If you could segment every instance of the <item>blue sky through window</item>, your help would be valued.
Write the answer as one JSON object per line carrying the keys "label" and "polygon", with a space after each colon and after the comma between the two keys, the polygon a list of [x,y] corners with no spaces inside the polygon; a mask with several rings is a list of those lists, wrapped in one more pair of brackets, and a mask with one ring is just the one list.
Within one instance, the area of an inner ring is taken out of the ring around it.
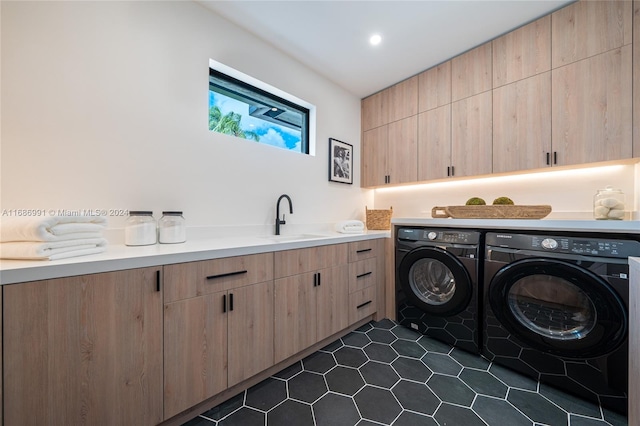
{"label": "blue sky through window", "polygon": [[297,131],[293,129],[250,116],[249,113],[249,105],[219,93],[209,90],[209,108],[216,106],[219,108],[223,116],[231,112],[238,113],[241,117],[240,125],[243,131],[255,132],[259,137],[260,143],[278,147],[284,149],[301,152],[301,131]]}

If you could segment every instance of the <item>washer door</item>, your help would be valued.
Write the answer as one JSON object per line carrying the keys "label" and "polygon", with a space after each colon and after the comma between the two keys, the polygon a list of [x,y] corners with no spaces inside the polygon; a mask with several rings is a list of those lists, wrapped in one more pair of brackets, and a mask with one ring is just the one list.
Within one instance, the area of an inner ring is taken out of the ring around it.
{"label": "washer door", "polygon": [[426,313],[444,317],[454,315],[464,310],[467,306],[472,296],[472,283],[466,268],[455,256],[437,247],[420,247],[409,252],[402,260],[398,268],[398,278],[402,289],[411,303]]}
{"label": "washer door", "polygon": [[493,314],[511,334],[533,348],[556,355],[574,358],[589,358],[604,355],[616,349],[626,338],[628,321],[625,305],[616,292],[601,278],[589,271],[574,264],[553,259],[530,258],[513,262],[497,272],[490,284],[488,295]]}

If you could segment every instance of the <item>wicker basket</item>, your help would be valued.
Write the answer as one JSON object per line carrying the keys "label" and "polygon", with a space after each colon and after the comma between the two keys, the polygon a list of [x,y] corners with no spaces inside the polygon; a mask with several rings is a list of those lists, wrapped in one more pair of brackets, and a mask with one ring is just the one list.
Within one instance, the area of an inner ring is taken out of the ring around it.
{"label": "wicker basket", "polygon": [[393,210],[391,206],[389,210],[369,210],[365,205],[366,215],[366,226],[368,230],[390,230],[391,226],[391,218]]}

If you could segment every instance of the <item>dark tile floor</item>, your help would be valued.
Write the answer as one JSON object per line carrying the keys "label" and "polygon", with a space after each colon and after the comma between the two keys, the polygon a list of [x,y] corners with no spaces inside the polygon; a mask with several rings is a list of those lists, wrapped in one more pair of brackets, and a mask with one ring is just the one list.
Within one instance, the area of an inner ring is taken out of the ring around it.
{"label": "dark tile floor", "polygon": [[369,323],[308,357],[183,425],[188,426],[280,426],[351,426],[355,425],[496,426],[581,426],[628,425],[625,417],[536,382],[479,357],[429,338],[388,320]]}

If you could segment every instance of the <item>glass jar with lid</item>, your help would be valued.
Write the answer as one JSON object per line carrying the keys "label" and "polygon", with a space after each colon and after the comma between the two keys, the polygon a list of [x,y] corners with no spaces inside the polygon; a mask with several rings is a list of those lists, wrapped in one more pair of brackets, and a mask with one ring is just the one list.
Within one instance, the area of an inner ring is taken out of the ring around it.
{"label": "glass jar with lid", "polygon": [[165,244],[182,243],[186,241],[186,222],[181,211],[163,211],[162,216],[158,223],[159,242]]}
{"label": "glass jar with lid", "polygon": [[598,190],[594,197],[594,218],[598,220],[623,220],[625,217],[625,194],[619,189],[615,189],[610,186],[608,186],[603,189]]}
{"label": "glass jar with lid", "polygon": [[130,246],[136,246],[157,244],[157,231],[156,220],[154,219],[152,211],[130,211],[129,216],[125,224],[125,245]]}

